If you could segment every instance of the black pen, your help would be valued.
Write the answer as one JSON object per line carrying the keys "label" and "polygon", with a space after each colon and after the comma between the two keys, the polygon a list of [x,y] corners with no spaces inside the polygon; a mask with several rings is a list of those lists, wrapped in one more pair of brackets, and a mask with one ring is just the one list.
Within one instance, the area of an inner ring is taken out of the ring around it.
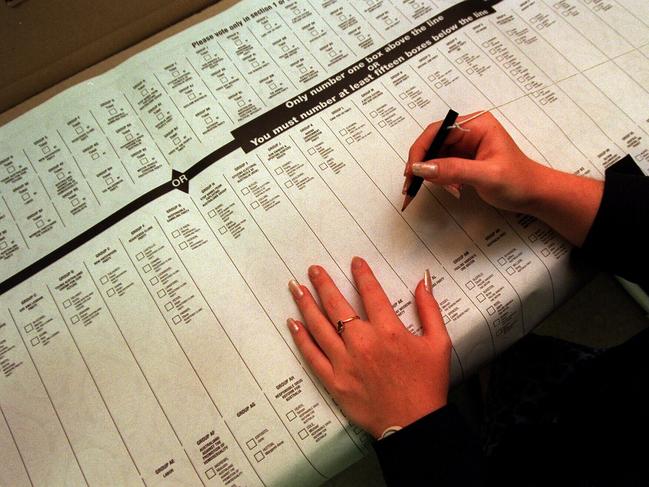
{"label": "black pen", "polygon": [[[454,125],[459,114],[450,108],[424,157],[425,161],[433,159],[437,157],[444,142],[447,136],[450,131],[449,128]],[[403,212],[417,194],[424,180],[423,178],[413,175],[409,186],[407,190],[402,209]]]}

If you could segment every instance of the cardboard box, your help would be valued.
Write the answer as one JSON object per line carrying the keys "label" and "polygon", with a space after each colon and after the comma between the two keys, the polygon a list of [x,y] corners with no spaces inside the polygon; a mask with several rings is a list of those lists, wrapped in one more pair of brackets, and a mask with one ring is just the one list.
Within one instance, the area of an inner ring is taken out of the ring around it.
{"label": "cardboard box", "polygon": [[188,27],[219,13],[236,2],[232,0],[225,0],[215,4],[215,0],[140,0],[136,2],[115,3],[104,0],[24,0],[20,2],[4,0],[0,4],[0,96],[0,121],[2,125],[68,87],[104,72],[144,49]]}

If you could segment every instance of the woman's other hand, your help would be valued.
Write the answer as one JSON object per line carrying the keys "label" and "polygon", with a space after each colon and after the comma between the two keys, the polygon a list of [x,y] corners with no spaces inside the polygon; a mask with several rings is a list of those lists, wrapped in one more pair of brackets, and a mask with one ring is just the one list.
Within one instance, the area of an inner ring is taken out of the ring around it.
{"label": "woman's other hand", "polygon": [[446,404],[449,383],[451,343],[436,301],[422,280],[416,288],[415,297],[423,332],[423,336],[415,336],[406,329],[395,313],[388,298],[367,263],[357,256],[352,261],[352,272],[369,320],[354,319],[344,324],[342,333],[337,333],[336,322],[358,315],[338,289],[326,271],[321,266],[310,266],[309,276],[324,309],[320,308],[307,288],[294,281],[289,282],[289,287],[304,319],[304,323],[289,318],[288,325],[296,344],[306,361],[350,420],[377,438],[390,426],[405,426]]}

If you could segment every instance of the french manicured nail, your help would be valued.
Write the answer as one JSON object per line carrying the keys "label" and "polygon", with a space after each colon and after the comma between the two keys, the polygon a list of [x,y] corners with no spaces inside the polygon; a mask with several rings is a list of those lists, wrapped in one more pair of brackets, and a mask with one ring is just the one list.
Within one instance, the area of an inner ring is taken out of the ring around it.
{"label": "french manicured nail", "polygon": [[363,264],[363,259],[359,257],[355,256],[353,258],[351,263],[352,269],[360,269],[360,268]]}
{"label": "french manicured nail", "polygon": [[311,265],[308,270],[308,274],[310,278],[315,278],[320,275],[320,267],[316,265]]}
{"label": "french manicured nail", "polygon": [[299,327],[297,323],[294,319],[290,318],[288,318],[287,321],[287,325],[292,334],[294,334],[298,332],[299,331]]}
{"label": "french manicured nail", "polygon": [[453,185],[444,185],[443,187],[446,191],[457,199],[460,199],[461,195],[460,189],[457,186]]}
{"label": "french manicured nail", "polygon": [[424,286],[426,291],[432,294],[432,279],[430,274],[429,269],[426,269],[424,275]]}
{"label": "french manicured nail", "polygon": [[300,286],[300,284],[294,279],[293,279],[289,281],[288,285],[290,292],[291,292],[295,299],[301,299],[304,295],[304,293]]}
{"label": "french manicured nail", "polygon": [[424,178],[433,178],[437,177],[438,173],[438,165],[435,163],[425,163],[419,162],[421,163],[414,163],[412,166],[412,171],[414,175]]}

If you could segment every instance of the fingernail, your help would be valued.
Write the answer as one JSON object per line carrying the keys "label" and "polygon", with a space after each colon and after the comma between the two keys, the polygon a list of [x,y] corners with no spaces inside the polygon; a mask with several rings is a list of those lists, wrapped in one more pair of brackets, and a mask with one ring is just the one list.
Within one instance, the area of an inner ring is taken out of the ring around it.
{"label": "fingernail", "polygon": [[287,326],[291,332],[292,333],[294,334],[298,332],[299,331],[299,327],[297,323],[294,319],[290,318],[288,318],[287,321]]}
{"label": "fingernail", "polygon": [[409,180],[407,177],[406,180],[404,182],[402,190],[402,194],[405,194],[408,188],[409,184]]}
{"label": "fingernail", "polygon": [[424,284],[425,290],[431,294],[432,294],[432,279],[430,274],[429,269],[426,269],[424,273]]}
{"label": "fingernail", "polygon": [[363,262],[363,259],[359,257],[355,256],[356,257],[353,257],[351,264],[352,265],[352,269],[358,269],[362,266]]}
{"label": "fingernail", "polygon": [[443,187],[446,191],[457,199],[460,199],[461,195],[461,193],[458,187],[453,185],[444,185]]}
{"label": "fingernail", "polygon": [[295,299],[301,299],[304,295],[304,293],[300,286],[300,284],[294,279],[293,279],[289,281],[288,285],[290,292],[291,292]]}
{"label": "fingernail", "polygon": [[414,163],[412,166],[412,173],[417,176],[424,178],[433,178],[437,177],[438,173],[438,165],[435,163],[425,163],[419,162],[421,163]]}
{"label": "fingernail", "polygon": [[316,265],[313,265],[309,267],[308,272],[309,277],[314,278],[320,275],[320,267]]}

